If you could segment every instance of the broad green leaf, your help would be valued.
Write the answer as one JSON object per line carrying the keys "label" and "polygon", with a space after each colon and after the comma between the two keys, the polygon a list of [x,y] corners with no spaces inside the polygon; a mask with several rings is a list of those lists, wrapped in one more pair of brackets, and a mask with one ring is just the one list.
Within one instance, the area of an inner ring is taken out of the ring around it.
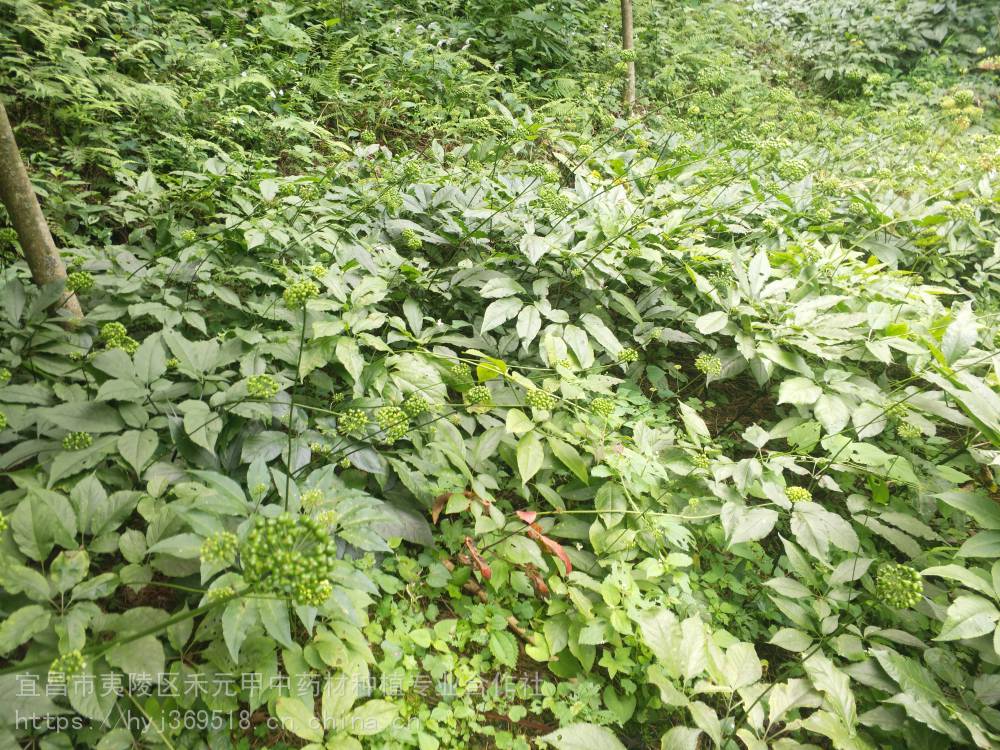
{"label": "broad green leaf", "polygon": [[398,713],[397,707],[388,701],[375,699],[370,700],[354,709],[345,719],[347,730],[352,734],[358,736],[369,736],[381,733],[391,725]]}
{"label": "broad green leaf", "polygon": [[155,453],[158,446],[158,440],[155,430],[133,430],[120,435],[117,441],[117,447],[120,454],[134,470],[138,476],[150,461]]}
{"label": "broad green leaf", "polygon": [[296,736],[309,741],[321,742],[324,735],[320,722],[311,709],[299,699],[294,697],[278,697],[275,706],[275,712],[285,729]]}
{"label": "broad green leaf", "polygon": [[38,605],[29,605],[11,612],[0,624],[0,655],[5,655],[14,649],[30,640],[37,634],[45,630],[48,626],[50,619],[50,613],[44,608]]}
{"label": "broad green leaf", "polygon": [[516,450],[518,469],[522,483],[526,484],[542,467],[544,460],[544,448],[536,432],[534,430],[525,434],[520,440]]}
{"label": "broad green leaf", "polygon": [[996,628],[995,624],[1000,617],[1000,611],[988,600],[978,596],[969,595],[957,597],[953,603],[947,608],[946,618],[939,635],[933,639],[937,641],[948,641],[962,639],[973,638],[993,632]]}
{"label": "broad green leaf", "polygon": [[567,443],[552,436],[548,436],[547,441],[552,451],[553,455],[575,475],[581,481],[585,484],[589,484],[589,472],[586,463],[574,447]]}
{"label": "broad green leaf", "polygon": [[553,746],[558,750],[626,750],[624,746],[610,729],[593,724],[585,723],[575,723],[561,727],[557,730],[540,738]]}

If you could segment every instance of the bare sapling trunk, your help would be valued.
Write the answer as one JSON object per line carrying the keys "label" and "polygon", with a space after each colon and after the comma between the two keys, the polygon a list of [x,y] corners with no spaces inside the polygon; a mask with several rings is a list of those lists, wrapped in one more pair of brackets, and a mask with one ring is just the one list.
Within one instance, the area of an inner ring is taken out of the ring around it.
{"label": "bare sapling trunk", "polygon": [[[2,102],[0,102],[0,199],[8,214],[18,237],[19,242],[35,283],[40,286],[66,279],[66,268],[57,249],[22,160],[15,140],[13,130]],[[57,306],[74,318],[82,317],[82,311],[75,294],[66,292],[60,300]]]}
{"label": "bare sapling trunk", "polygon": [[626,81],[624,93],[624,104],[627,112],[631,113],[635,103],[636,91],[636,82],[634,52],[634,42],[632,0],[621,0],[622,34],[622,47],[626,52]]}

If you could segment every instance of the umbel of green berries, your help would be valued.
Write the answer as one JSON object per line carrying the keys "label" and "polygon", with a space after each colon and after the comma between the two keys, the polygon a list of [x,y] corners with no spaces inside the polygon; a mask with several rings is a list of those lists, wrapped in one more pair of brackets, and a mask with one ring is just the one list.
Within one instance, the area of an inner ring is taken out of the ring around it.
{"label": "umbel of green berries", "polygon": [[392,189],[385,192],[382,198],[382,202],[388,211],[395,212],[401,208],[403,204],[403,200],[399,191],[395,189]]}
{"label": "umbel of green berries", "polygon": [[622,364],[627,364],[632,363],[638,360],[638,354],[637,350],[631,347],[627,347],[618,352],[617,361]]}
{"label": "umbel of green berries", "polygon": [[421,168],[419,162],[415,160],[411,160],[404,165],[401,176],[404,182],[411,183],[419,179],[421,175]]}
{"label": "umbel of green berries", "polygon": [[605,419],[606,419],[614,412],[614,403],[612,400],[605,397],[598,397],[593,399],[590,406],[593,413]]}
{"label": "umbel of green berries", "polygon": [[785,180],[791,182],[795,182],[804,178],[810,171],[808,163],[800,159],[790,159],[780,164],[777,171],[780,177]]}
{"label": "umbel of green berries", "polygon": [[390,445],[407,434],[410,427],[409,419],[403,409],[393,406],[385,406],[376,410],[375,417],[377,423],[384,434],[384,441]]}
{"label": "umbel of green berries", "polygon": [[308,280],[300,280],[289,285],[285,290],[283,294],[283,299],[286,307],[293,310],[302,308],[308,300],[316,297],[319,293],[319,289],[315,282]]}
{"label": "umbel of green berries", "polygon": [[427,400],[422,396],[418,394],[411,394],[403,403],[402,408],[406,415],[412,418],[420,415],[428,410],[429,406]]}
{"label": "umbel of green berries", "polygon": [[461,362],[457,362],[449,370],[451,376],[457,380],[465,381],[471,379],[471,369],[467,363]]}
{"label": "umbel of green berries", "polygon": [[489,388],[483,384],[471,387],[466,394],[466,400],[469,405],[476,406],[489,405],[492,401],[492,394]]}
{"label": "umbel of green berries", "polygon": [[811,492],[807,488],[796,486],[785,487],[785,495],[788,500],[794,503],[799,502],[810,502],[812,498]]}
{"label": "umbel of green berries", "polygon": [[12,377],[12,373],[8,368],[4,367],[0,367],[0,385],[6,385],[10,381]]}
{"label": "umbel of green berries", "polygon": [[540,189],[538,193],[538,199],[544,209],[549,212],[557,214],[562,214],[566,212],[569,207],[569,199],[560,193],[555,189],[547,186]]}
{"label": "umbel of green berries", "polygon": [[368,424],[369,420],[368,416],[365,411],[358,409],[349,409],[339,416],[337,421],[338,431],[342,434],[347,434],[362,429]]}
{"label": "umbel of green berries", "polygon": [[231,564],[235,559],[238,546],[238,538],[232,532],[219,532],[207,538],[202,543],[200,549],[200,557],[205,562],[215,564]]}
{"label": "umbel of green berries", "polygon": [[84,432],[71,432],[64,436],[62,443],[63,448],[68,451],[76,451],[86,449],[92,444],[93,440],[92,436],[88,433]]}
{"label": "umbel of green berries", "polygon": [[0,430],[6,429],[8,421],[6,414],[0,411]]}
{"label": "umbel of green berries", "polygon": [[9,527],[9,522],[5,515],[0,511],[0,535]]}
{"label": "umbel of green berries", "polygon": [[259,374],[250,377],[247,381],[247,392],[253,398],[263,400],[269,400],[275,396],[280,389],[280,385],[275,378],[268,374]]}
{"label": "umbel of green berries", "polygon": [[914,439],[919,438],[922,434],[922,432],[918,426],[908,421],[899,423],[896,429],[899,437],[905,439]]}
{"label": "umbel of green berries", "polygon": [[905,565],[894,563],[884,563],[878,569],[876,577],[876,597],[893,607],[902,609],[914,606],[921,601],[923,593],[923,582],[919,572],[913,568]]}
{"label": "umbel of green berries", "polygon": [[66,289],[71,292],[82,292],[87,291],[93,288],[95,284],[93,276],[88,272],[73,272],[68,275],[66,283]]}
{"label": "umbel of green berries", "polygon": [[287,597],[301,604],[318,606],[325,602],[332,592],[330,580],[336,560],[336,545],[322,525],[313,519],[305,516],[294,517],[286,513],[274,518],[257,516],[240,550],[240,557],[245,579],[255,591]]}
{"label": "umbel of green berries", "polygon": [[400,237],[404,247],[408,250],[415,251],[422,249],[422,240],[415,230],[407,228],[402,230]]}
{"label": "umbel of green berries", "polygon": [[534,388],[527,391],[525,397],[526,404],[533,408],[546,410],[550,410],[556,405],[556,398],[551,394],[539,388]]}
{"label": "umbel of green berries", "polygon": [[697,370],[709,376],[718,376],[722,371],[722,365],[721,361],[717,356],[706,353],[701,353],[695,360],[694,365]]}
{"label": "umbel of green berries", "polygon": [[105,343],[107,349],[119,349],[130,355],[135,353],[139,345],[137,341],[129,336],[126,328],[123,324],[116,322],[111,322],[103,325],[100,332],[100,337]]}
{"label": "umbel of green berries", "polygon": [[81,651],[78,649],[69,652],[60,656],[53,661],[49,670],[50,678],[58,681],[68,676],[79,674],[84,670],[86,663]]}

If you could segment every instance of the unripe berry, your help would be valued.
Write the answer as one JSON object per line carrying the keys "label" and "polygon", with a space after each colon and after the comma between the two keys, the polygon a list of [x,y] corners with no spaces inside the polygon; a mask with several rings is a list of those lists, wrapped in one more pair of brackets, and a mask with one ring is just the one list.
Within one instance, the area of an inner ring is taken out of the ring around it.
{"label": "unripe berry", "polygon": [[283,299],[286,307],[290,309],[299,309],[303,307],[308,300],[318,296],[319,292],[318,286],[312,280],[301,280],[292,284],[286,288],[283,294]]}
{"label": "unripe berry", "polygon": [[788,500],[794,503],[799,502],[809,502],[813,499],[811,493],[807,488],[795,486],[785,487],[785,495]]}
{"label": "unripe berry", "polygon": [[466,400],[468,404],[472,406],[487,405],[492,403],[492,394],[489,388],[484,385],[478,385],[469,389],[466,395]]}
{"label": "unripe berry", "polygon": [[200,556],[203,561],[209,563],[229,564],[235,560],[237,550],[238,540],[235,534],[228,532],[219,532],[207,538],[202,543],[200,549]]}
{"label": "unripe berry", "polygon": [[539,409],[548,410],[552,409],[556,403],[556,398],[551,394],[541,389],[535,388],[527,391],[525,395],[525,401],[528,406]]}
{"label": "unripe berry", "polygon": [[338,416],[337,422],[338,430],[341,434],[346,434],[357,431],[365,427],[369,421],[368,415],[363,410],[357,409],[351,409]]}
{"label": "unripe berry", "polygon": [[375,413],[376,421],[384,434],[384,441],[390,445],[407,434],[410,426],[409,419],[404,411],[398,407],[390,406],[378,408]]}
{"label": "unripe berry", "polygon": [[408,250],[413,251],[419,251],[422,247],[422,240],[415,230],[407,228],[402,230],[400,237],[404,247]]}
{"label": "unripe berry", "polygon": [[630,346],[622,349],[618,354],[617,361],[622,364],[627,364],[635,362],[638,360],[638,351]]}
{"label": "unripe berry", "polygon": [[923,582],[920,573],[912,567],[894,563],[885,563],[878,568],[876,579],[876,597],[893,607],[902,609],[914,606],[921,601],[923,593]]}
{"label": "unripe berry", "polygon": [[66,289],[71,292],[82,292],[92,289],[95,283],[93,276],[87,272],[75,272],[68,275],[66,283]]}
{"label": "unripe berry", "polygon": [[84,670],[86,663],[81,651],[77,649],[62,655],[55,659],[50,666],[49,672],[50,680],[54,682],[60,682],[64,681],[66,677],[78,674]]}
{"label": "unripe berry", "polygon": [[92,444],[93,440],[92,436],[88,433],[82,432],[72,432],[63,437],[62,445],[65,450],[72,451],[76,451],[86,449]]}
{"label": "unripe berry", "polygon": [[709,376],[716,376],[722,373],[722,365],[721,361],[717,356],[705,353],[701,353],[695,360],[694,365],[697,370]]}
{"label": "unripe berry", "polygon": [[610,399],[603,397],[596,397],[591,403],[591,411],[595,414],[606,419],[614,412],[614,402]]}
{"label": "unripe berry", "polygon": [[412,394],[403,402],[402,409],[410,418],[418,416],[428,410],[428,402],[424,397],[418,394]]}
{"label": "unripe berry", "polygon": [[280,389],[280,385],[275,378],[268,374],[259,374],[250,377],[247,381],[247,392],[253,398],[264,400],[269,400],[277,394]]}

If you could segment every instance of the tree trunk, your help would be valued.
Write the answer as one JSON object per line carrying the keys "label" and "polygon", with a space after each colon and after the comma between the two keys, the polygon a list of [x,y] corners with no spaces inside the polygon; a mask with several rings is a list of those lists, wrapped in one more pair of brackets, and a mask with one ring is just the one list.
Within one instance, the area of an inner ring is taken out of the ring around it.
{"label": "tree trunk", "polygon": [[[633,27],[632,0],[621,0],[622,34],[622,50],[634,50]],[[630,114],[635,103],[636,89],[635,62],[630,59],[627,63],[626,82],[624,94],[624,104],[627,112]]]}
{"label": "tree trunk", "polygon": [[[0,101],[0,201],[6,209],[17,235],[33,279],[39,286],[66,279],[66,270],[55,244],[18,150],[11,125],[4,107]],[[58,306],[74,318],[82,317],[82,311],[76,296],[65,292]]]}

